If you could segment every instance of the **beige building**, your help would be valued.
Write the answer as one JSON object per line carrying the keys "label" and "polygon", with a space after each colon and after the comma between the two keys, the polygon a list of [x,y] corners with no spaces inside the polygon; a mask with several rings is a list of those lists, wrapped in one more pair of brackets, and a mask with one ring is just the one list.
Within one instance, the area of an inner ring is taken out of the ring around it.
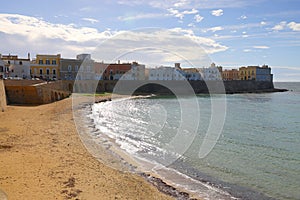
{"label": "beige building", "polygon": [[25,79],[30,78],[30,54],[28,54],[28,58],[20,58],[16,55],[12,55],[8,54],[10,55],[0,55],[0,61],[1,59],[0,68],[0,78],[14,78]]}

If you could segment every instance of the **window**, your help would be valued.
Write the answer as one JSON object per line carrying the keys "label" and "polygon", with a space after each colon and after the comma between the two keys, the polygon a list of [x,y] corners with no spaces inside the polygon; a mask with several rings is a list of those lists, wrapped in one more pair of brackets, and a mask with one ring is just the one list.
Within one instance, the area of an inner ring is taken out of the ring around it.
{"label": "window", "polygon": [[47,76],[48,75],[50,74],[50,70],[48,69],[46,69]]}
{"label": "window", "polygon": [[46,61],[46,65],[50,65],[50,60],[47,59]]}
{"label": "window", "polygon": [[43,73],[43,69],[38,70],[40,71],[40,75],[44,74]]}
{"label": "window", "polygon": [[71,72],[72,70],[72,66],[70,65],[68,65],[68,72]]}
{"label": "window", "polygon": [[55,75],[56,74],[56,70],[54,68],[53,70],[53,74]]}
{"label": "window", "polygon": [[52,65],[56,65],[56,60],[52,60]]}
{"label": "window", "polygon": [[19,64],[22,65],[22,61],[20,61]]}
{"label": "window", "polygon": [[38,69],[34,68],[34,74],[37,74],[37,70]]}
{"label": "window", "polygon": [[75,70],[77,73],[78,69],[78,65],[75,65]]}
{"label": "window", "polygon": [[43,64],[43,60],[39,60],[39,64]]}

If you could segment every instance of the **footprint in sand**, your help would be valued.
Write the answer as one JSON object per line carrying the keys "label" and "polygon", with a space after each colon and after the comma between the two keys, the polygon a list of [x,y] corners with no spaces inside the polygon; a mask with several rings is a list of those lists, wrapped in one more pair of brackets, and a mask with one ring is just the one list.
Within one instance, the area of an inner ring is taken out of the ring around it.
{"label": "footprint in sand", "polygon": [[7,200],[8,199],[6,194],[0,189],[0,200]]}

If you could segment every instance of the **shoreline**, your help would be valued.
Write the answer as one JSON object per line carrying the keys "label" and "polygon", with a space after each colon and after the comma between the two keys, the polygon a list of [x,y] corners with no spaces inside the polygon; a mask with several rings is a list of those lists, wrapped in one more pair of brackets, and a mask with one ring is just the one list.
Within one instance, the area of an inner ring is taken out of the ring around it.
{"label": "shoreline", "polygon": [[[114,140],[105,136],[104,140],[105,144],[103,145],[102,141],[95,147],[92,143],[97,143],[93,137],[87,134],[83,135],[79,135],[84,144],[89,144],[88,151],[100,162],[102,162],[106,165],[114,168],[121,171],[128,171],[141,177],[149,183],[155,187],[161,192],[173,198],[183,200],[201,200],[202,198],[196,196],[192,193],[182,188],[180,189],[173,185],[163,178],[158,174],[146,172],[140,171],[137,161],[133,158],[128,153],[123,150],[113,141],[111,141],[112,143],[107,144],[107,140]],[[95,130],[94,123],[86,114],[90,114],[92,105],[88,103],[83,103],[81,107],[83,113],[80,114],[83,119],[85,116],[87,124],[81,125],[85,130],[80,130],[90,133],[96,132],[99,130]],[[100,97],[96,97],[95,103],[101,103],[113,100],[111,96],[102,96]],[[101,156],[97,155],[99,154],[98,147],[102,149],[104,147],[105,155],[109,154],[111,156],[109,160],[103,160]],[[124,98],[123,94],[115,97],[118,98]],[[103,138],[103,133],[101,137]]]}
{"label": "shoreline", "polygon": [[71,103],[72,105],[71,97],[63,100],[49,104],[38,106],[7,106],[6,112],[0,113],[1,124],[0,129],[0,188],[7,195],[8,199],[97,199],[134,199],[173,199],[173,198],[158,191],[158,189],[136,174],[125,172],[121,172],[106,166],[94,158],[86,149],[79,139],[73,119]]}
{"label": "shoreline", "polygon": [[[194,179],[179,171],[174,168],[166,168],[158,170],[152,171],[154,170],[149,171],[145,166],[149,165],[153,165],[153,163],[147,163],[150,161],[143,161],[136,157],[134,158],[131,157],[128,152],[120,148],[120,146],[114,142],[107,150],[119,158],[122,162],[125,161],[128,166],[132,168],[130,171],[141,176],[150,183],[158,188],[158,190],[175,198],[184,200],[191,199],[204,199],[214,197],[217,199],[230,199],[234,198],[228,193],[220,188],[214,188],[214,184],[207,182],[203,182],[199,180]],[[175,180],[180,179],[186,184],[195,184],[194,190],[196,188],[200,191],[193,191],[188,189],[188,185],[179,185]],[[102,103],[113,100],[109,97],[107,98],[101,97],[100,98],[96,98],[95,103]],[[85,107],[85,116],[91,115],[91,109],[92,109],[90,104],[86,104],[81,108]],[[89,119],[88,121],[92,124],[87,124],[86,128],[89,130],[86,132],[93,132],[89,127],[94,126],[94,121],[91,121],[89,116]],[[104,133],[103,132],[101,137],[103,137]],[[102,133],[98,130],[100,134]]]}

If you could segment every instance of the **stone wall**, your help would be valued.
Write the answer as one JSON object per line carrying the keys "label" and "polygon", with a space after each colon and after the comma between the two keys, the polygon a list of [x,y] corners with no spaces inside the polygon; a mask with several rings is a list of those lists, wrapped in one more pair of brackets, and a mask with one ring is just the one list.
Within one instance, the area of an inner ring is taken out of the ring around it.
{"label": "stone wall", "polygon": [[40,82],[25,80],[24,81],[20,80],[12,81],[14,80],[9,80],[8,82],[4,81],[7,98],[9,104],[35,105],[45,104],[60,100],[69,96],[72,93],[68,89],[68,85],[67,85],[60,81],[54,82]]}
{"label": "stone wall", "polygon": [[6,110],[6,104],[7,104],[6,100],[6,96],[4,84],[3,80],[0,80],[0,111],[3,112]]}
{"label": "stone wall", "polygon": [[[113,92],[116,84],[118,85],[118,90],[124,93],[130,93],[132,88],[136,88],[136,93],[144,93],[149,94],[153,93],[160,94],[171,94],[170,87],[173,91],[176,87],[176,91],[183,94],[191,92],[187,90],[187,88],[182,81],[99,81],[98,86],[96,92]],[[224,93],[224,91],[227,93],[238,93],[261,92],[272,92],[274,89],[273,82],[248,80],[249,81],[241,80],[236,80],[232,81],[189,81],[191,88],[193,88],[194,92],[198,94],[201,93]]]}

